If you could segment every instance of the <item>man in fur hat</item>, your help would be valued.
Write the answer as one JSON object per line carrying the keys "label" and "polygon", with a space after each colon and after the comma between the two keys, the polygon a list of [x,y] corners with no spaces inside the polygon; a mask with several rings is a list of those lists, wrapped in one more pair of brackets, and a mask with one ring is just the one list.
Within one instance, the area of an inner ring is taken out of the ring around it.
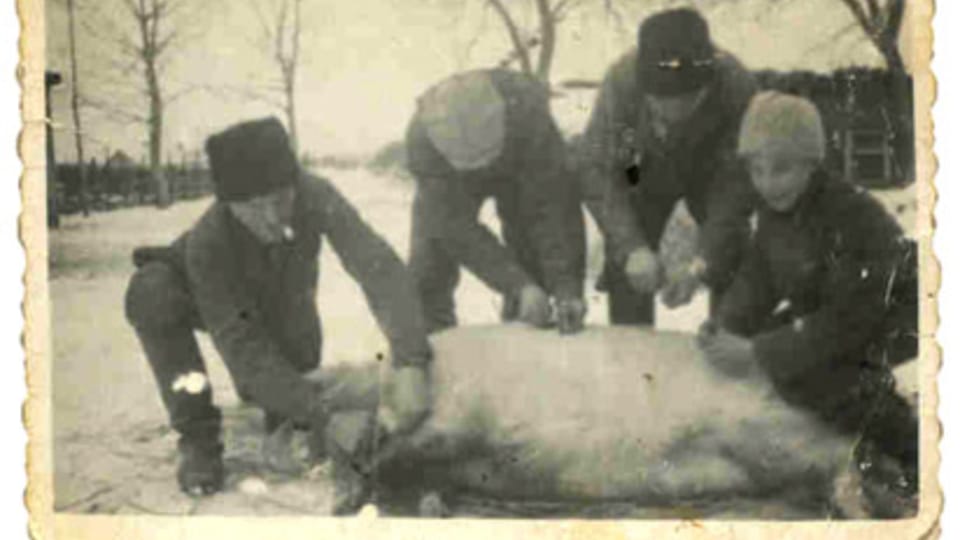
{"label": "man in fur hat", "polygon": [[[716,294],[728,284],[744,238],[752,193],[736,158],[736,134],[742,114],[756,88],[752,76],[733,56],[713,46],[706,21],[693,9],[676,9],[658,13],[643,21],[638,31],[638,46],[619,58],[606,73],[581,144],[582,192],[588,209],[600,226],[605,242],[605,268],[598,287],[609,292],[609,317],[613,324],[654,324],[654,294],[660,290],[670,305],[688,303],[701,278]],[[674,290],[664,290],[664,272],[658,248],[667,220],[681,199],[701,228],[701,257],[691,266],[687,280],[671,280]]]}
{"label": "man in fur hat", "polygon": [[[573,169],[569,165],[566,145],[549,111],[548,91],[541,83],[521,73],[497,69],[465,72],[441,81],[421,96],[406,135],[409,167],[418,182],[412,215],[410,266],[431,332],[457,325],[453,295],[463,266],[504,297],[503,316],[505,320],[520,320],[541,328],[555,322],[563,334],[580,330],[586,309],[582,298],[585,263],[585,238],[583,217]],[[503,236],[502,244],[477,218],[484,200],[494,198]]]}
{"label": "man in fur hat", "polygon": [[222,488],[224,477],[220,437],[221,415],[213,403],[207,374],[193,331],[207,331],[228,369],[240,395],[265,410],[268,433],[288,422],[310,427],[317,442],[330,412],[323,390],[302,375],[319,366],[322,334],[316,302],[318,259],[323,236],[331,243],[348,273],[359,282],[374,315],[390,344],[394,390],[384,407],[386,428],[401,432],[416,425],[426,415],[429,401],[426,369],[432,355],[413,285],[400,259],[326,180],[303,172],[291,150],[285,130],[275,118],[240,123],[209,138],[206,145],[217,199],[196,223],[168,248],[141,249],[135,252],[136,271],[126,292],[126,315],[137,334],[151,366],[172,425],[179,435],[180,462],[177,476],[181,489],[190,494],[209,494]]}

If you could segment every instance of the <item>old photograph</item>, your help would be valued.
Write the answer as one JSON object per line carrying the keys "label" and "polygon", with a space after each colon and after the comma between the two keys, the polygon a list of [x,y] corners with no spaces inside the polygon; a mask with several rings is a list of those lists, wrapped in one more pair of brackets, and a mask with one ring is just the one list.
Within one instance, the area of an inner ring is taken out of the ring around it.
{"label": "old photograph", "polygon": [[34,153],[45,163],[26,196],[24,243],[35,255],[27,282],[28,364],[34,383],[31,489],[34,515],[138,518],[356,516],[461,521],[710,522],[852,523],[917,536],[933,527],[939,505],[935,379],[939,358],[933,339],[936,271],[930,250],[933,168],[929,140],[929,1],[918,0],[20,0],[33,76],[39,120]]}

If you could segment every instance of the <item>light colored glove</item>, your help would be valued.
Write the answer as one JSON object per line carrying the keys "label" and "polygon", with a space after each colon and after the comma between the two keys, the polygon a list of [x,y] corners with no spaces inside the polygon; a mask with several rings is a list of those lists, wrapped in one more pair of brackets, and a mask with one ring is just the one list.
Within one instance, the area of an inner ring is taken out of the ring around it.
{"label": "light colored glove", "polygon": [[528,324],[541,328],[549,326],[551,317],[552,310],[549,298],[545,292],[539,287],[535,285],[527,285],[522,288],[519,295],[519,300],[518,319]]}
{"label": "light colored glove", "polygon": [[584,318],[587,312],[587,308],[585,302],[579,298],[557,300],[556,305],[556,316],[558,329],[561,334],[574,334],[583,330],[584,326]]}
{"label": "light colored glove", "polygon": [[625,264],[624,271],[628,281],[634,290],[641,293],[653,293],[658,289],[662,278],[662,270],[661,265],[656,254],[648,248],[643,247],[636,249],[630,253]]}
{"label": "light colored glove", "polygon": [[379,417],[379,423],[388,433],[395,434],[407,433],[415,429],[429,415],[432,399],[428,368],[420,366],[405,366],[393,369],[389,381],[389,387],[385,396],[385,402],[380,406]]}
{"label": "light colored glove", "polygon": [[666,278],[666,282],[660,292],[660,298],[667,307],[674,308],[688,304],[692,299],[700,285],[705,266],[702,259],[698,257],[690,264],[685,268],[678,271],[671,272],[667,272]]}

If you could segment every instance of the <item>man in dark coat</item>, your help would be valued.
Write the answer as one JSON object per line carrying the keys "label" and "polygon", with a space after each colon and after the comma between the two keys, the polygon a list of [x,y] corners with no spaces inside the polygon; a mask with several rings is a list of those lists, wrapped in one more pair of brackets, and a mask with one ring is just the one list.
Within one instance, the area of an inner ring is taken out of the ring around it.
{"label": "man in dark coat", "polygon": [[638,47],[625,54],[606,73],[581,144],[583,194],[587,207],[605,236],[605,269],[598,288],[609,292],[609,316],[613,324],[654,324],[654,293],[663,286],[663,270],[657,250],[666,223],[678,201],[683,200],[701,229],[701,257],[683,291],[664,291],[674,305],[688,302],[701,278],[717,293],[728,284],[745,236],[745,220],[752,205],[752,191],[736,159],[736,136],[740,118],[756,88],[752,77],[734,57],[712,45],[707,24],[697,12],[687,8],[661,12],[646,19],[638,29]]}
{"label": "man in dark coat", "polygon": [[757,210],[754,232],[744,261],[712,321],[701,330],[701,341],[707,357],[718,368],[736,377],[758,369],[770,377],[781,395],[790,403],[809,409],[841,431],[861,434],[866,443],[900,463],[908,478],[916,478],[918,450],[917,421],[906,401],[895,393],[885,336],[891,309],[891,285],[908,245],[898,224],[865,192],[823,173],[824,137],[820,116],[814,105],[802,98],[766,92],[757,95],[744,117],[739,149],[749,164],[751,178],[763,202]]}
{"label": "man in dark coat", "polygon": [[[560,332],[574,332],[580,329],[586,308],[582,299],[585,263],[585,233],[575,176],[569,162],[565,143],[550,114],[547,89],[537,81],[521,73],[498,69],[464,72],[440,82],[421,96],[406,135],[409,167],[417,183],[412,219],[410,266],[431,332],[457,325],[453,295],[462,265],[504,297],[503,319],[517,319],[539,326],[549,325],[554,307]],[[478,219],[479,208],[487,198],[494,198],[502,228],[503,244]]]}
{"label": "man in dark coat", "polygon": [[269,431],[288,421],[309,427],[321,434],[329,411],[322,389],[302,376],[320,365],[322,330],[316,303],[319,252],[323,235],[331,242],[348,273],[358,281],[377,320],[389,341],[397,388],[394,404],[386,404],[398,431],[414,425],[425,415],[428,401],[426,370],[431,354],[414,289],[402,261],[327,181],[301,171],[281,124],[273,118],[238,124],[208,139],[206,147],[214,179],[216,202],[169,247],[135,251],[136,270],[126,294],[126,316],[136,331],[151,366],[173,428],[179,433],[180,464],[177,477],[184,492],[203,495],[221,489],[224,475],[220,437],[221,414],[213,404],[210,386],[193,330],[207,331],[222,357],[241,396],[264,409]]}

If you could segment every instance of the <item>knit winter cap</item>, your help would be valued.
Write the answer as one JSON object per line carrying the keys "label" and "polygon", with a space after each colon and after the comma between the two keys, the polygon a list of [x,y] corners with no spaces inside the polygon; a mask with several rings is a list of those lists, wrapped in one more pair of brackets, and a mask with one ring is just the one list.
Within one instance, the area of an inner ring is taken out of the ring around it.
{"label": "knit winter cap", "polygon": [[821,117],[815,105],[805,98],[766,90],[754,96],[743,118],[739,136],[738,153],[742,155],[759,154],[772,154],[780,156],[823,160],[825,156],[825,137]]}
{"label": "knit winter cap", "polygon": [[425,127],[426,134],[435,147],[456,170],[476,170],[492,163],[501,155],[505,138],[506,104],[487,72],[474,71],[452,77],[432,88],[419,101],[419,118]]}
{"label": "knit winter cap", "polygon": [[712,80],[714,73],[715,49],[711,41],[707,23],[697,11],[688,8],[663,11],[648,18],[641,25],[638,31],[638,74],[643,90],[654,95],[675,95],[689,93],[704,87]]}
{"label": "knit winter cap", "polygon": [[206,142],[206,149],[212,173],[216,197],[223,201],[241,201],[266,194],[294,184],[299,174],[299,165],[291,147],[284,127],[274,116],[237,124],[209,137]]}

